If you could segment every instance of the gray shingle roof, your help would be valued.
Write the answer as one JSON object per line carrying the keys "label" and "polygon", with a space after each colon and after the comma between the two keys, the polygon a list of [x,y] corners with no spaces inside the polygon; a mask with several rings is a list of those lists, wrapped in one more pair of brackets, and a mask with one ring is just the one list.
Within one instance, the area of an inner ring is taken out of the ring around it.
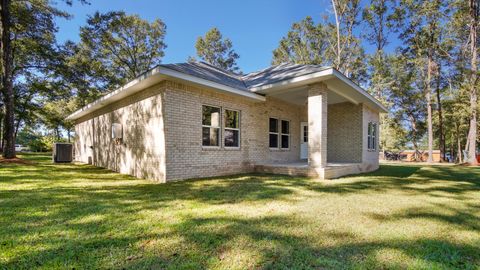
{"label": "gray shingle roof", "polygon": [[274,83],[304,75],[318,72],[329,68],[331,67],[327,67],[318,65],[310,65],[288,64],[280,64],[282,65],[272,66],[260,71],[256,72],[249,73],[242,77],[248,88],[251,88]]}
{"label": "gray shingle roof", "polygon": [[221,84],[242,90],[248,91],[245,83],[241,80],[240,75],[235,74],[203,62],[190,62],[186,63],[166,64],[159,66],[164,67],[180,72],[200,78]]}
{"label": "gray shingle roof", "polygon": [[219,68],[204,62],[190,62],[188,63],[166,64],[160,66],[190,75],[245,91],[250,91],[250,88],[266,85],[301,76],[321,71],[330,68],[325,66],[315,65],[283,64],[269,67],[260,71],[254,72],[244,75],[236,74]]}
{"label": "gray shingle roof", "polygon": [[[207,63],[201,62],[192,62],[188,63],[163,64],[143,74],[126,85],[112,92],[89,104],[70,115],[68,119],[77,119],[93,111],[97,110],[130,94],[136,93],[142,89],[133,87],[132,86],[142,81],[149,83],[155,83],[155,80],[148,80],[148,78],[156,74],[162,74],[160,68],[168,69],[173,72],[177,72],[233,88],[234,89],[221,89],[225,91],[231,92],[259,100],[266,100],[262,96],[254,92],[255,88],[276,83],[297,77],[331,69],[331,67],[312,65],[283,64],[269,67],[260,71],[250,73],[245,75],[237,74],[221,69]],[[379,107],[383,111],[387,111],[384,107],[364,90],[360,87],[341,74],[332,69],[332,71],[337,73],[336,76],[345,81]],[[174,77],[178,77],[179,75],[172,75],[174,73],[164,73],[165,75],[169,74]]]}

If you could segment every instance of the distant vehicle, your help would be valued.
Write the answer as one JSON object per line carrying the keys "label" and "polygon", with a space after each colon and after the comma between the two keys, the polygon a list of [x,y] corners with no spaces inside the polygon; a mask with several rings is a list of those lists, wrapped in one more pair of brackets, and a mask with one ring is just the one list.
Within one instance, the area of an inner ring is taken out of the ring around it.
{"label": "distant vehicle", "polygon": [[23,146],[19,144],[15,144],[15,151],[17,152],[21,152],[28,151],[28,147]]}

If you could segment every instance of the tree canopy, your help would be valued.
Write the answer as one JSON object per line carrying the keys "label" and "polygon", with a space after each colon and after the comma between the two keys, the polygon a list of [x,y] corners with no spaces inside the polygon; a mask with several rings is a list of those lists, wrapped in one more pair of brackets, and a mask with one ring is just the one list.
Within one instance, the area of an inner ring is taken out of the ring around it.
{"label": "tree canopy", "polygon": [[204,37],[198,37],[195,45],[197,56],[204,61],[220,68],[230,71],[235,72],[239,72],[240,70],[236,62],[239,56],[233,48],[233,44],[229,38],[224,38],[220,31],[216,28],[212,28],[206,33]]}

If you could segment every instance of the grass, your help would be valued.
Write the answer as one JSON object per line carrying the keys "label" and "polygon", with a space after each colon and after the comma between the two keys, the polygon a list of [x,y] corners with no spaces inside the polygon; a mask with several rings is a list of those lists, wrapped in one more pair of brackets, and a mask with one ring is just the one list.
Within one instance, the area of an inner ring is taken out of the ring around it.
{"label": "grass", "polygon": [[377,172],[330,181],[317,181],[305,178],[267,175],[245,175],[159,184],[122,175],[88,165],[52,164],[48,156],[36,155],[23,156],[37,164],[0,164],[0,269],[67,269],[127,268],[132,269],[340,269],[348,268],[367,269],[480,269],[480,168],[449,166],[385,165]]}

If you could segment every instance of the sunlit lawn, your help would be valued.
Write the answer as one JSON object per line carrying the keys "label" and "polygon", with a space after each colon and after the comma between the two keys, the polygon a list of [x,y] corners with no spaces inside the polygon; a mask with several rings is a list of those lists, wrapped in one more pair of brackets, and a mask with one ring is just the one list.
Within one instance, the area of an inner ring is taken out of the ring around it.
{"label": "sunlit lawn", "polygon": [[84,269],[109,268],[186,269],[317,269],[346,268],[480,269],[480,169],[454,166],[425,167],[409,165],[385,165],[375,173],[329,181],[316,181],[311,179],[264,175],[247,175],[161,184],[136,179],[85,165],[52,165],[48,156],[28,155],[37,165],[0,165],[0,269],[37,268]]}

